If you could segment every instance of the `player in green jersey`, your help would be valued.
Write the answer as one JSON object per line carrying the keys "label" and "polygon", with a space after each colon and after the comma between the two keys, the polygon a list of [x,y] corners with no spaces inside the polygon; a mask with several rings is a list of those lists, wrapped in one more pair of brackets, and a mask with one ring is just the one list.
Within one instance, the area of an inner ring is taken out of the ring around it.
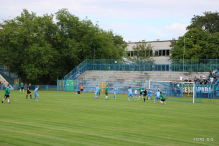
{"label": "player in green jersey", "polygon": [[160,96],[161,100],[161,104],[163,105],[163,103],[166,104],[165,99],[166,101],[166,97],[161,91],[160,94],[161,92]]}
{"label": "player in green jersey", "polygon": [[100,85],[98,93],[98,99],[100,97],[101,87]]}
{"label": "player in green jersey", "polygon": [[144,89],[141,84],[139,91],[140,89],[140,94],[137,100],[141,99],[139,98],[142,97],[143,99],[142,93],[144,90]]}
{"label": "player in green jersey", "polygon": [[8,99],[8,103],[10,103],[9,98],[10,100],[10,89],[9,91],[10,84],[8,84],[7,88],[6,86],[4,98],[2,101],[3,104],[4,99],[5,101],[7,97]]}
{"label": "player in green jersey", "polygon": [[21,82],[20,87],[20,93],[22,89],[24,93],[24,86],[23,82]]}
{"label": "player in green jersey", "polygon": [[109,86],[108,84],[105,89],[105,92],[106,96],[105,100],[108,100]]}

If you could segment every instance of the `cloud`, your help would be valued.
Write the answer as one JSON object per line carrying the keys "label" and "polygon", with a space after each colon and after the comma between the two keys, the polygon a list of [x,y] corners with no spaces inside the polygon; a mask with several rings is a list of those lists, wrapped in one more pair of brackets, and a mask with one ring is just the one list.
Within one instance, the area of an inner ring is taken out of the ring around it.
{"label": "cloud", "polygon": [[178,36],[182,36],[186,31],[185,28],[190,22],[191,18],[195,15],[201,15],[205,11],[214,11],[218,9],[219,1],[217,0],[186,0],[182,1],[168,0],[165,1],[161,0],[134,0],[82,0],[37,0],[10,0],[6,1],[1,1],[0,10],[0,24],[2,21],[1,19],[11,19],[21,14],[23,8],[36,13],[40,16],[48,12],[48,14],[57,12],[59,9],[66,8],[73,14],[80,17],[82,20],[86,16],[94,22],[99,21],[100,27],[106,30],[111,29],[115,32],[124,36],[125,40],[138,41],[146,38],[148,40],[161,39],[167,40],[173,37],[178,38]]}

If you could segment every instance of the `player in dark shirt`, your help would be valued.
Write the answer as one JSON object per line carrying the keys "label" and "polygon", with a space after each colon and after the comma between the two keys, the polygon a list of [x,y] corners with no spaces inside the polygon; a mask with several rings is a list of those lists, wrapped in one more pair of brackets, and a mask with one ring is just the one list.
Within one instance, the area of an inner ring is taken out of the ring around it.
{"label": "player in dark shirt", "polygon": [[30,98],[32,99],[31,90],[30,92],[31,88],[31,83],[29,83],[29,85],[27,87],[27,92],[26,99],[28,99],[28,95],[30,94]]}
{"label": "player in dark shirt", "polygon": [[143,91],[143,95],[144,101],[145,103],[145,98],[147,95],[147,93],[146,86]]}

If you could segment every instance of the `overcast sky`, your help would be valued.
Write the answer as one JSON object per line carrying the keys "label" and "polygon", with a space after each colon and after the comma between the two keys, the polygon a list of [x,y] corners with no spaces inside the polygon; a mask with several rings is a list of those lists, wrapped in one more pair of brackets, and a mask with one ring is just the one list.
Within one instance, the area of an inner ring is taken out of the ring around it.
{"label": "overcast sky", "polygon": [[186,26],[190,24],[191,18],[195,15],[202,15],[206,11],[210,11],[214,12],[219,10],[219,0],[150,0],[0,0],[0,23],[3,22],[3,19],[11,19],[17,16],[21,13],[24,8],[30,11],[37,13],[37,15],[48,14],[57,12],[59,9],[66,8],[73,14],[83,19],[87,16],[91,20],[95,23],[98,21],[99,26],[105,30],[112,29],[116,33],[123,36],[125,41],[138,41],[146,39],[148,41],[153,41],[157,39],[164,40],[169,40],[173,38],[178,38],[178,36],[182,36],[186,31]]}

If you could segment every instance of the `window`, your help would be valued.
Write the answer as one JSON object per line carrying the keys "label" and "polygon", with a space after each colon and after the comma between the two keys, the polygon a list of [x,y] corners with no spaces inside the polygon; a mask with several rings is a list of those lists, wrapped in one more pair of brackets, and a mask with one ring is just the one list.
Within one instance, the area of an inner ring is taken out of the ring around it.
{"label": "window", "polygon": [[159,56],[162,56],[162,50],[159,50]]}
{"label": "window", "polygon": [[159,55],[159,51],[157,50],[155,50],[155,56],[158,56]]}
{"label": "window", "polygon": [[169,50],[166,50],[166,56],[169,56],[170,55]]}
{"label": "window", "polygon": [[137,56],[138,52],[136,51],[132,51],[134,52],[134,56]]}
{"label": "window", "polygon": [[162,56],[165,56],[166,54],[166,50],[162,50]]}

